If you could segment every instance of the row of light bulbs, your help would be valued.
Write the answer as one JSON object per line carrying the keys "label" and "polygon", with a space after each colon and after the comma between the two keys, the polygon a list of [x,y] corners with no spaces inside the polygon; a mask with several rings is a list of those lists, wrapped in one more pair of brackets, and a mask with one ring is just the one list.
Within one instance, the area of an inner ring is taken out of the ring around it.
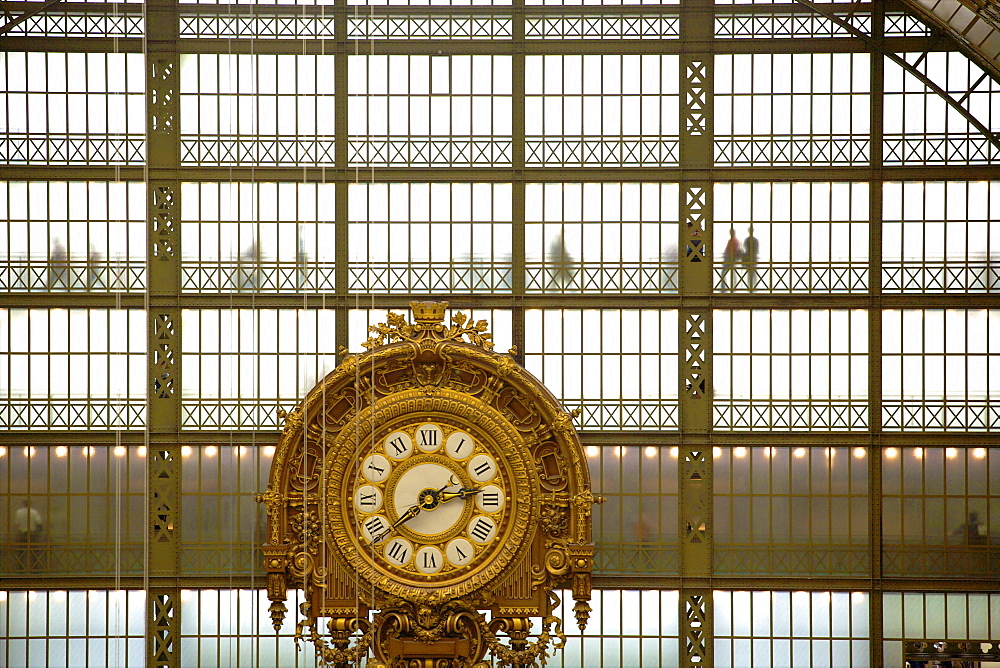
{"label": "row of light bulbs", "polygon": [[[883,452],[886,459],[897,459],[900,455],[901,449],[894,447],[886,447]],[[658,457],[660,449],[655,446],[646,446],[643,450],[645,457],[652,459]],[[782,448],[772,447],[764,447],[762,454],[766,457],[771,458],[779,455]],[[743,446],[737,446],[732,449],[733,455],[737,458],[744,458],[748,455],[749,449]],[[807,456],[809,449],[804,447],[797,447],[792,450],[792,456],[800,460]],[[867,455],[867,447],[855,447],[851,452],[856,459],[864,459]],[[986,448],[978,447],[971,450],[973,457],[983,460],[987,454]],[[598,457],[601,451],[601,447],[591,445],[586,448],[587,455],[593,458]],[[630,448],[623,446],[615,446],[611,451],[618,457],[624,457]],[[959,448],[947,447],[945,451],[945,456],[950,459],[956,458],[959,452]],[[921,460],[924,455],[924,448],[916,447],[911,450],[913,457]],[[836,456],[838,449],[830,447],[824,449],[826,456],[831,459]],[[675,459],[679,457],[679,446],[674,446],[669,449],[670,456]],[[713,451],[713,458],[720,458],[723,454],[722,447],[714,446]]]}
{"label": "row of light bulbs", "polygon": [[[122,602],[127,599],[128,592],[124,590],[87,590],[87,597],[102,601],[107,597],[113,602]],[[806,596],[818,603],[829,602],[831,598],[831,592],[823,591],[793,591],[792,596]],[[216,594],[220,591],[211,589],[201,590],[181,589],[180,596],[183,602],[198,601],[200,591]],[[44,593],[48,602],[63,602],[67,600],[68,591],[64,590],[50,590]],[[868,593],[856,591],[851,593],[851,601],[855,604],[866,604]],[[26,597],[29,603],[38,600],[38,591],[29,590]],[[6,603],[8,599],[8,591],[0,591],[0,603]],[[141,590],[135,593],[143,594]]]}
{"label": "row of light bulbs", "polygon": [[[202,448],[202,454],[207,457],[216,457],[219,452],[218,446],[210,445]],[[97,446],[81,446],[81,454],[86,457],[97,455]],[[69,446],[57,446],[54,452],[55,456],[61,458],[68,456],[70,452]],[[124,457],[128,452],[128,447],[121,445],[113,447],[113,454],[117,457]],[[250,453],[250,447],[241,445],[234,448],[234,453],[242,458]],[[34,446],[26,446],[21,450],[25,457],[34,457],[39,450]],[[275,454],[275,446],[269,445],[261,448],[262,455],[270,457]],[[181,453],[184,458],[193,455],[194,449],[190,446],[182,446]],[[140,457],[145,457],[147,453],[147,446],[136,446],[135,452]],[[0,458],[8,456],[8,448],[0,445]]]}
{"label": "row of light bulbs", "polygon": [[[893,447],[886,447],[883,453],[888,460],[900,457],[901,449]],[[657,457],[660,449],[655,446],[646,446],[643,450],[645,457],[652,459]],[[763,456],[770,458],[779,455],[781,449],[776,447],[763,447]],[[203,447],[202,454],[210,458],[218,455],[218,447],[213,445]],[[735,458],[745,458],[748,454],[748,447],[738,446],[732,449]],[[93,446],[81,446],[81,453],[88,458],[97,454],[97,448]],[[864,459],[867,455],[867,448],[855,447],[852,452],[855,459]],[[971,450],[973,457],[984,460],[987,453],[986,448],[978,447]],[[587,455],[592,458],[600,456],[601,447],[592,445],[586,448]],[[804,447],[798,447],[791,451],[795,458],[801,459],[806,457],[808,449]],[[69,453],[69,446],[56,446],[55,451],[56,457],[66,457]],[[249,446],[235,446],[234,453],[241,457],[246,456],[250,451]],[[629,449],[625,446],[615,446],[612,451],[617,457],[624,457]],[[114,446],[113,454],[118,457],[124,457],[128,451],[126,446]],[[25,457],[33,457],[37,452],[36,446],[25,446],[22,451]],[[953,459],[958,456],[959,448],[947,447],[945,451],[946,458]],[[275,446],[269,445],[261,448],[262,455],[269,457],[275,454]],[[917,447],[912,449],[913,458],[922,459],[924,455],[924,448]],[[189,446],[181,446],[181,456],[188,457],[193,454],[193,448]],[[838,448],[825,448],[825,454],[831,459],[836,456]],[[137,446],[136,453],[140,458],[146,456],[147,450],[146,446]],[[679,446],[672,446],[669,453],[672,458],[679,458]],[[716,445],[713,449],[713,458],[721,457],[724,450]],[[8,454],[7,447],[0,445],[0,459]]]}

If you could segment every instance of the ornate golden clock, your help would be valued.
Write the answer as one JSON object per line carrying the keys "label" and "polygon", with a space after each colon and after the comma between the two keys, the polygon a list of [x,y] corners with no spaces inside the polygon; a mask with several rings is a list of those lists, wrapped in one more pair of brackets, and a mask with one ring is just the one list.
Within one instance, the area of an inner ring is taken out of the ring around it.
{"label": "ornate golden clock", "polygon": [[[586,462],[569,414],[541,384],[507,355],[494,354],[484,320],[469,327],[460,313],[448,327],[443,323],[447,303],[413,302],[414,323],[390,312],[387,323],[373,327],[364,354],[348,357],[285,418],[266,493],[257,498],[268,505],[268,543],[263,546],[273,625],[279,629],[286,613],[287,588],[303,588],[305,596],[295,638],[313,640],[322,665],[356,664],[372,653],[371,665],[453,668],[478,665],[489,651],[500,664],[532,665],[566,641],[554,612],[558,600],[552,590],[570,584],[581,630],[588,619],[592,562],[590,507],[593,502]],[[532,617],[541,618],[541,633],[529,638]]]}

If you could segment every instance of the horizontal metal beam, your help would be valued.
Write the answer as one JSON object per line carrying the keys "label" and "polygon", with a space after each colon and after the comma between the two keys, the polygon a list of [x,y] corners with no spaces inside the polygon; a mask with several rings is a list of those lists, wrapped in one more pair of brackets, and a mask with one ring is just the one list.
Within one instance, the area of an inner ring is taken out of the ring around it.
{"label": "horizontal metal beam", "polygon": [[[818,577],[713,576],[708,582],[710,589],[727,591],[854,591],[867,592],[871,587],[871,578],[822,576]],[[143,577],[85,576],[77,577],[53,575],[39,578],[23,577],[5,577],[5,591],[33,590],[38,591],[66,590],[143,589],[146,581]],[[977,579],[934,579],[882,578],[882,591],[889,593],[903,592],[924,593],[956,592],[961,593],[985,592],[996,593],[997,580]],[[689,585],[688,578],[682,579],[676,576],[645,575],[641,576],[604,575],[594,573],[593,582],[595,589],[649,589],[674,590]],[[184,575],[184,589],[232,589],[265,588],[266,582],[262,576],[242,575],[233,573],[215,576]],[[163,578],[149,577],[148,582],[150,587],[177,585],[176,578]]]}
{"label": "horizontal metal beam", "polygon": [[[530,167],[520,170],[503,167],[488,168],[434,167],[360,167],[343,170],[332,167],[298,167],[202,166],[190,165],[170,174],[170,178],[190,182],[268,182],[331,183],[337,181],[391,183],[457,182],[532,183],[557,182],[668,182],[691,181],[736,182],[790,182],[868,181],[873,178],[872,168],[866,165],[846,166],[777,166],[717,167],[710,170],[682,169],[678,167],[599,167]],[[20,165],[0,164],[0,181],[69,180],[107,180],[140,181],[144,179],[144,168],[91,165],[68,166]],[[931,181],[1000,179],[1000,166],[954,166],[883,167],[878,171],[884,181]]]}
{"label": "horizontal metal beam", "polygon": [[[381,6],[292,5],[212,4],[185,4],[180,7],[179,14],[183,16],[258,16],[319,17],[331,18],[344,14],[350,17],[405,17],[409,16],[422,17],[489,16],[510,17],[512,13],[510,6],[463,5]],[[595,17],[680,15],[680,5],[641,5],[610,5],[564,6],[542,5],[526,6],[518,10],[526,17],[547,16],[580,16]],[[763,15],[808,15],[813,11],[794,2],[769,4],[718,5],[713,11],[718,16]],[[143,4],[86,2],[72,5],[72,9],[62,10],[67,13],[100,15],[109,14],[143,14]],[[873,10],[873,2],[856,2],[849,4],[838,4],[835,8],[836,13],[870,14]],[[908,11],[906,5],[898,0],[885,0],[885,11]],[[44,2],[24,2],[17,4],[27,11],[33,11],[50,3]]]}
{"label": "horizontal metal beam", "polygon": [[[517,307],[544,309],[677,309],[683,307],[701,307],[730,310],[767,309],[871,309],[873,303],[867,294],[794,293],[786,294],[716,294],[705,296],[651,293],[647,294],[593,293],[564,294],[552,293],[521,296],[494,294],[445,293],[435,290],[433,296],[449,300],[453,308],[492,308],[501,309]],[[407,310],[414,293],[376,294],[359,293],[340,296],[330,293],[215,293],[208,294],[183,294],[167,303],[183,309],[255,308],[322,309],[369,307]],[[4,303],[7,308],[143,308],[148,304],[143,295],[104,293],[32,293],[8,293]],[[1000,309],[1000,294],[949,294],[913,293],[909,294],[885,294],[880,297],[878,308],[885,310],[908,309]]]}
{"label": "horizontal metal beam", "polygon": [[[852,37],[838,38],[795,37],[758,39],[718,39],[702,43],[675,39],[549,39],[527,40],[517,44],[517,51],[530,55],[680,54],[692,50],[710,48],[716,54],[859,53],[870,52],[870,47],[865,42]],[[511,53],[516,46],[512,40],[495,39],[487,40],[437,39],[421,40],[350,40],[339,42],[332,39],[198,38],[181,38],[178,43],[180,53],[231,54],[262,54],[349,55],[374,53],[380,55],[503,55]],[[105,52],[142,53],[144,38],[80,37],[18,37],[3,38],[4,51],[49,52]],[[930,37],[898,37],[884,39],[888,52],[928,52],[953,50],[949,45]]]}
{"label": "horizontal metal beam", "polygon": [[[273,429],[201,431],[194,430],[147,436],[143,431],[88,430],[0,430],[0,445],[10,448],[33,446],[40,447],[67,445],[137,446],[147,444],[180,444],[194,446],[263,446],[276,444],[280,432]],[[684,442],[724,447],[798,447],[815,448],[838,447],[870,447],[874,435],[868,431],[846,432],[778,432],[774,431],[730,432],[714,431],[703,439],[688,436]],[[877,435],[881,447],[953,447],[961,450],[997,446],[996,433],[972,432],[915,432],[883,432]],[[583,445],[600,447],[635,446],[669,447],[681,444],[681,433],[674,431],[583,431],[579,432]]]}

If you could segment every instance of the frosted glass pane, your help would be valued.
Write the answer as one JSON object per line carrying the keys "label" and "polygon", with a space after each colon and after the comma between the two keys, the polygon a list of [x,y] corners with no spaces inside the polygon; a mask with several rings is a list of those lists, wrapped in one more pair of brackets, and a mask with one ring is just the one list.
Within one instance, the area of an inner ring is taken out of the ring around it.
{"label": "frosted glass pane", "polygon": [[968,599],[969,624],[968,633],[968,638],[977,639],[991,638],[989,630],[990,625],[989,604],[990,595],[976,594],[969,594]]}
{"label": "frosted glass pane", "polygon": [[924,637],[924,627],[923,623],[924,613],[924,597],[920,594],[907,593],[903,595],[903,633],[904,637],[913,638],[920,638]]}
{"label": "frosted glass pane", "polygon": [[947,625],[944,637],[953,638],[963,638],[968,637],[968,612],[967,607],[969,595],[962,593],[947,594]]}
{"label": "frosted glass pane", "polygon": [[737,591],[732,594],[733,627],[732,634],[739,636],[751,635],[751,621],[756,612],[752,606],[750,592]]}
{"label": "frosted glass pane", "polygon": [[903,659],[903,643],[900,641],[885,641],[883,644],[883,659],[886,668],[905,668],[905,662]]}
{"label": "frosted glass pane", "polygon": [[810,604],[811,602],[808,592],[792,592],[792,635],[797,637],[808,636],[810,633],[810,623],[811,615]]}

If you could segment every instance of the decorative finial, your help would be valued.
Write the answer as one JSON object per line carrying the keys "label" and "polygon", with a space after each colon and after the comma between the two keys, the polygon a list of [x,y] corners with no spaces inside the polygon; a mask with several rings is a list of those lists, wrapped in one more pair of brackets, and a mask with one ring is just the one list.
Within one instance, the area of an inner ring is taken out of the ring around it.
{"label": "decorative finial", "polygon": [[411,301],[410,307],[416,322],[422,324],[431,324],[443,322],[449,302],[445,301],[440,302],[428,301]]}

